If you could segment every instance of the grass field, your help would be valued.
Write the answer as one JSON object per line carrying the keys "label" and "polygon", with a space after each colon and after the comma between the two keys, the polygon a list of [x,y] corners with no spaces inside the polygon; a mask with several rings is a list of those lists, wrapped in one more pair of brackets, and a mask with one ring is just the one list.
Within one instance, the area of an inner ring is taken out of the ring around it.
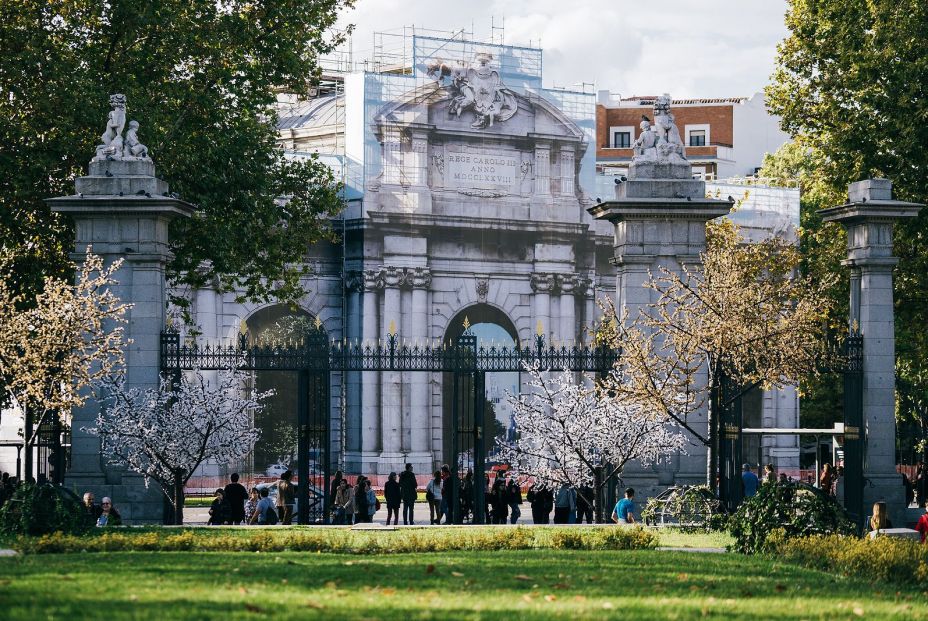
{"label": "grass field", "polygon": [[0,608],[5,619],[255,619],[259,618],[314,619],[685,619],[710,617],[730,619],[928,619],[925,595],[783,564],[764,557],[643,550],[611,552],[601,551],[520,550],[516,551],[399,554],[375,557],[337,554],[148,552],[43,555],[0,558]]}

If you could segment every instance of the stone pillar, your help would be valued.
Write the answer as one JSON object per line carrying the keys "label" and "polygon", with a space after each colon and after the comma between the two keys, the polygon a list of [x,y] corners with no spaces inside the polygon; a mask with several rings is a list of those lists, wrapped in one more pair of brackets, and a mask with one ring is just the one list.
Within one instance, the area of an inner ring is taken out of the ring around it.
{"label": "stone pillar", "polygon": [[[431,435],[428,373],[420,372],[411,372],[410,377],[411,443],[411,452],[407,457],[407,461],[413,464],[416,472],[427,472],[431,465],[430,441]],[[431,274],[429,268],[415,268],[409,272],[407,279],[412,288],[411,308],[412,330],[410,337],[413,343],[423,347],[428,341],[428,292],[431,285]]]}
{"label": "stone pillar", "polygon": [[550,344],[552,336],[552,331],[550,315],[550,294],[553,289],[556,281],[551,273],[532,273],[530,282],[534,295],[534,306],[535,310],[534,314],[536,331],[544,335],[546,339],[546,343]]}
{"label": "stone pillar", "polygon": [[[614,224],[615,248],[612,262],[616,267],[616,304],[619,315],[625,312],[632,318],[651,301],[651,291],[643,286],[650,274],[657,274],[662,266],[680,272],[682,265],[699,267],[699,255],[705,248],[705,226],[707,221],[728,213],[732,205],[727,201],[706,199],[704,181],[693,180],[689,163],[679,157],[672,160],[656,155],[650,159],[636,157],[630,166],[629,179],[616,187],[616,199],[599,204],[587,210],[596,218],[607,220]],[[657,469],[642,469],[636,465],[627,469],[626,483],[642,490],[640,503],[644,504],[649,496],[671,483],[684,484],[706,483],[707,452],[702,443],[687,447],[687,454],[674,456],[672,462]],[[708,414],[704,411],[689,417],[689,423],[703,435],[708,435]],[[703,387],[707,378],[703,373]]]}
{"label": "stone pillar", "polygon": [[885,179],[870,179],[849,184],[849,203],[821,211],[825,222],[838,221],[847,229],[848,255],[846,263],[852,270],[851,295],[851,321],[858,317],[863,346],[864,485],[864,514],[868,513],[873,503],[882,499],[887,503],[893,523],[903,524],[904,496],[896,470],[895,447],[895,357],[892,271],[898,260],[893,254],[893,227],[896,220],[917,216],[923,205],[892,200],[892,183]]}
{"label": "stone pillar", "polygon": [[578,281],[576,275],[570,274],[558,275],[558,282],[560,293],[559,309],[560,317],[560,327],[558,337],[562,341],[567,345],[571,345],[577,340],[576,329],[576,322],[575,299],[574,292]]}
{"label": "stone pillar", "polygon": [[403,183],[402,137],[400,127],[393,125],[385,125],[383,129],[383,183],[396,185]]}
{"label": "stone pillar", "polygon": [[[401,447],[401,394],[401,373],[396,371],[385,371],[381,373],[382,381],[382,402],[381,407],[383,422],[381,433],[382,441],[381,465],[388,468],[402,460]],[[384,297],[381,338],[386,344],[392,334],[396,334],[402,314],[400,289],[405,273],[396,267],[384,267]]]}
{"label": "stone pillar", "polygon": [[[361,412],[362,426],[361,430],[362,462],[361,467],[363,472],[371,472],[378,459],[381,436],[380,413],[380,375],[378,371],[362,371],[362,399]],[[368,269],[363,272],[363,312],[362,335],[363,343],[375,348],[379,339],[378,318],[378,309],[379,305],[378,292],[383,286],[383,275],[380,269]]]}
{"label": "stone pillar", "polygon": [[534,159],[534,172],[535,176],[534,193],[536,197],[548,197],[551,195],[550,170],[550,145],[539,142],[535,144]]}
{"label": "stone pillar", "polygon": [[[159,385],[160,334],[165,325],[165,268],[171,256],[169,248],[169,224],[172,219],[189,217],[195,212],[192,205],[169,196],[168,185],[156,177],[154,164],[150,158],[120,158],[118,153],[116,159],[96,158],[90,163],[89,175],[75,180],[75,195],[47,200],[52,212],[67,214],[73,218],[75,226],[75,252],[71,254],[73,260],[81,263],[89,246],[109,264],[118,259],[125,261],[113,277],[118,283],[111,288],[121,301],[134,305],[127,313],[125,336],[129,344],[125,350],[127,386],[144,390]],[[122,511],[124,520],[133,523],[161,522],[163,518],[163,496],[155,487],[146,488],[142,477],[108,467],[101,453],[99,439],[80,430],[93,425],[99,412],[99,404],[92,399],[72,412],[72,430],[71,467],[65,476],[65,484],[75,492],[94,491],[97,497],[111,496]]]}

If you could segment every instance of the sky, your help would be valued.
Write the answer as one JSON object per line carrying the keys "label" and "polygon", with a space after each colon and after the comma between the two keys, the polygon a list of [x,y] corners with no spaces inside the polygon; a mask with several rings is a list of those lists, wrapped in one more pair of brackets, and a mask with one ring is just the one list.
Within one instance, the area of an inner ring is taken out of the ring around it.
{"label": "sky", "polygon": [[540,46],[544,52],[544,85],[581,89],[580,83],[594,83],[585,87],[612,91],[625,96],[669,93],[676,98],[749,96],[765,87],[773,70],[777,44],[787,34],[784,22],[787,0],[664,0],[652,3],[621,0],[470,0],[453,3],[433,0],[358,0],[354,8],[344,14],[341,24],[354,23],[353,54],[356,61],[371,55],[374,31],[402,32],[403,25],[443,30],[473,30],[476,39],[490,40],[491,18],[503,31],[505,44]]}

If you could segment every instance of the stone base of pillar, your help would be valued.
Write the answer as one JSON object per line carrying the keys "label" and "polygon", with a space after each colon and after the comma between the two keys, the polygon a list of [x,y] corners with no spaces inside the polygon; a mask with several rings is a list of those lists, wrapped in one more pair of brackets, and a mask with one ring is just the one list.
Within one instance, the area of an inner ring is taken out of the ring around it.
{"label": "stone base of pillar", "polygon": [[864,472],[864,495],[863,517],[872,516],[872,507],[875,502],[882,501],[886,503],[893,526],[905,526],[906,515],[905,494],[901,476],[897,474],[874,474]]}
{"label": "stone base of pillar", "polygon": [[344,458],[344,472],[351,474],[359,472],[362,464],[362,453],[358,451],[346,451]]}
{"label": "stone base of pillar", "polygon": [[418,475],[422,475],[432,473],[434,470],[434,460],[431,452],[411,452],[405,455],[405,463],[409,463],[412,464],[414,472]]}
{"label": "stone base of pillar", "polygon": [[362,474],[366,475],[377,474],[380,470],[379,466],[380,462],[380,451],[374,452],[365,451],[360,453],[359,465],[357,470],[357,474]]}
{"label": "stone base of pillar", "polygon": [[157,484],[151,483],[146,489],[143,477],[138,475],[122,473],[119,484],[108,483],[106,475],[98,474],[69,473],[65,479],[64,486],[72,491],[80,497],[87,491],[93,492],[97,505],[104,496],[110,497],[119,512],[124,523],[128,525],[163,524],[165,496]]}
{"label": "stone base of pillar", "polygon": [[392,453],[382,452],[380,456],[377,473],[383,475],[387,475],[391,472],[395,472],[398,474],[403,471],[407,458],[406,453],[396,452]]}

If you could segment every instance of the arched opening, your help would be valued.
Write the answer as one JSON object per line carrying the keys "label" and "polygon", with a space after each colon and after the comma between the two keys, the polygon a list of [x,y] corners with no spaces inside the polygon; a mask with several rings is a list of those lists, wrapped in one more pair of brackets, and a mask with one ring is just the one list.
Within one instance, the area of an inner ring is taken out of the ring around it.
{"label": "arched opening", "polygon": [[[476,337],[478,347],[489,348],[493,346],[511,348],[515,346],[518,335],[513,322],[498,308],[485,304],[478,304],[463,309],[450,321],[444,337],[444,342],[455,343],[465,331],[465,323]],[[485,423],[483,437],[488,466],[495,462],[495,440],[497,436],[514,433],[511,411],[507,402],[507,393],[519,392],[520,372],[494,372],[486,374],[485,391]],[[442,393],[443,412],[442,441],[442,462],[448,462],[451,458],[451,426],[453,421],[455,392],[453,374],[445,372],[443,376]],[[457,398],[458,429],[468,428],[473,415],[472,382],[468,377],[459,382]],[[473,454],[472,447],[465,442],[460,444],[462,452],[458,459],[461,473],[472,467]]]}
{"label": "arched opening", "polygon": [[[254,426],[261,430],[260,438],[256,443],[252,455],[254,476],[276,478],[283,470],[296,468],[298,438],[297,413],[298,373],[291,371],[255,371],[254,376],[255,388],[259,391],[273,390],[275,394],[266,401],[266,407],[254,417]],[[276,305],[259,310],[247,319],[246,324],[249,339],[259,344],[273,345],[278,343],[283,345],[301,343],[310,332],[315,330],[315,318],[301,309],[294,310],[285,305]]]}

